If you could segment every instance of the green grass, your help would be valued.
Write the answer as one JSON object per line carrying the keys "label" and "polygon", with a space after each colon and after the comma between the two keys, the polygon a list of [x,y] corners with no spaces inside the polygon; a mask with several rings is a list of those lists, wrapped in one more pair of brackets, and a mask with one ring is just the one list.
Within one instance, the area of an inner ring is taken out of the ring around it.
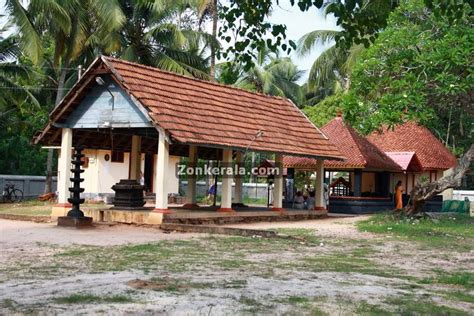
{"label": "green grass", "polygon": [[369,219],[358,223],[358,230],[381,234],[388,234],[396,237],[405,238],[419,242],[426,246],[433,247],[455,247],[461,251],[470,251],[472,248],[472,242],[474,239],[474,219],[465,214],[460,214],[453,216],[445,215],[438,219],[424,218],[419,219],[398,215],[382,214],[378,214],[373,216]]}
{"label": "green grass", "polygon": [[463,302],[474,303],[474,295],[472,295],[466,292],[456,291],[445,292],[447,299],[452,300],[462,301]]}
{"label": "green grass", "polygon": [[[51,209],[54,203],[46,201],[46,202],[35,200],[30,200],[19,203],[0,203],[0,214],[18,215],[27,216],[51,216]],[[99,208],[103,208],[106,206],[100,203],[98,204],[85,204],[81,205],[82,209],[92,208],[90,209]]]}
{"label": "green grass", "polygon": [[412,296],[407,296],[405,297],[397,297],[386,299],[385,303],[390,305],[395,308],[395,315],[459,315],[469,315],[469,314],[461,310],[450,307],[443,305],[439,305],[435,303],[431,300],[427,298],[416,298]]}
{"label": "green grass", "polygon": [[435,277],[425,278],[420,281],[420,283],[425,284],[432,284],[436,283],[441,284],[445,284],[461,286],[469,290],[474,290],[474,273],[465,271],[451,272],[451,273],[446,271],[440,270],[436,270],[437,276]]}
{"label": "green grass", "polygon": [[62,297],[54,298],[54,302],[61,304],[78,304],[101,303],[130,303],[134,301],[130,296],[122,295],[116,295],[110,296],[104,295],[98,296],[90,294],[73,294],[71,295]]}
{"label": "green grass", "polygon": [[22,215],[27,216],[47,216],[51,215],[51,208],[53,204],[49,202],[43,202],[35,200],[29,200],[31,201],[26,201],[19,203],[0,203],[0,214]]}

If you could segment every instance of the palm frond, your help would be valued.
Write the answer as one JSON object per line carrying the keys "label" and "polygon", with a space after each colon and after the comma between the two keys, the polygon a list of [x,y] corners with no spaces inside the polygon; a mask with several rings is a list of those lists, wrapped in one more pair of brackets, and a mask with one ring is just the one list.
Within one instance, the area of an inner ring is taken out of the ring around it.
{"label": "palm frond", "polygon": [[21,4],[19,0],[5,0],[5,7],[11,18],[11,19],[17,26],[21,35],[20,38],[20,43],[25,53],[35,64],[39,63],[42,57],[43,53],[43,49],[41,40],[39,35],[33,25],[31,18],[29,14]]}
{"label": "palm frond", "polygon": [[298,46],[297,51],[300,56],[305,56],[311,53],[312,50],[316,44],[321,44],[328,43],[334,40],[335,36],[339,34],[341,31],[331,30],[316,30],[305,34],[299,40],[297,46]]}

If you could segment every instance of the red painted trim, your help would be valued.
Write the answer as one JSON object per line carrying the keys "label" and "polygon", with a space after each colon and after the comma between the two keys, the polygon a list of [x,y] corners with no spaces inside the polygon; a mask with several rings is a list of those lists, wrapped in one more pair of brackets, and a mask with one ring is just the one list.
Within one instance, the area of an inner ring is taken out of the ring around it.
{"label": "red painted trim", "polygon": [[316,206],[315,205],[314,210],[321,211],[327,211],[325,207],[320,207]]}
{"label": "red painted trim", "polygon": [[234,212],[236,211],[231,208],[220,208],[216,211],[219,212]]}
{"label": "red painted trim", "polygon": [[277,212],[284,212],[284,209],[282,208],[278,208],[274,207],[270,210]]}
{"label": "red painted trim", "polygon": [[174,213],[171,210],[167,209],[161,209],[155,208],[152,212],[166,214]]}
{"label": "red painted trim", "polygon": [[67,208],[72,207],[72,204],[68,203],[59,203],[52,206],[55,207],[62,207]]}

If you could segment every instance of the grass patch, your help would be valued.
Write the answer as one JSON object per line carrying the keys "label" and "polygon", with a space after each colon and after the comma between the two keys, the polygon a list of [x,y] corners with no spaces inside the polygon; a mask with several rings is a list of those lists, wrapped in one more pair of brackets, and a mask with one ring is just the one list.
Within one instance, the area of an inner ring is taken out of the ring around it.
{"label": "grass patch", "polygon": [[277,233],[303,239],[310,243],[316,243],[319,241],[318,240],[313,229],[295,228],[277,228],[276,231]]}
{"label": "grass patch", "polygon": [[428,299],[421,301],[420,300],[410,296],[411,297],[393,298],[388,299],[384,302],[394,307],[395,307],[395,314],[400,315],[460,315],[464,316],[469,314],[461,310],[446,306],[442,305],[437,305],[432,301]]}
{"label": "grass patch", "polygon": [[452,292],[446,292],[446,296],[447,298],[452,300],[453,299],[459,301],[471,303],[474,303],[474,296],[469,294],[465,292],[458,291],[454,291]]}
{"label": "grass patch", "polygon": [[49,202],[43,202],[35,200],[29,200],[31,201],[26,201],[19,203],[0,203],[0,214],[18,215],[29,216],[47,216],[51,215],[51,208],[53,204]]}
{"label": "grass patch", "polygon": [[438,219],[424,218],[419,219],[398,214],[376,214],[367,220],[359,222],[357,225],[359,230],[364,231],[381,234],[387,234],[421,242],[426,246],[435,247],[446,247],[450,248],[454,247],[458,250],[468,251],[472,249],[472,241],[474,238],[474,219],[467,214],[450,215],[442,216]]}
{"label": "grass patch", "polygon": [[460,271],[452,273],[447,272],[442,270],[437,270],[437,276],[435,277],[422,279],[419,283],[426,284],[432,284],[434,283],[455,285],[464,287],[469,290],[474,290],[474,273],[465,271]]}
{"label": "grass patch", "polygon": [[68,296],[60,297],[54,299],[55,302],[61,304],[77,304],[100,303],[130,303],[134,300],[129,296],[124,295],[102,296],[98,296],[90,294],[73,294]]}

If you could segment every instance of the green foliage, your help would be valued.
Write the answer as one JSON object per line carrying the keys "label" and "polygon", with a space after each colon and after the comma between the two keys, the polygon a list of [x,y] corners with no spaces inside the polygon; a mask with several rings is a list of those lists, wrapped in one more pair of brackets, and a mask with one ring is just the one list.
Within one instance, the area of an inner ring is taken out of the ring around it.
{"label": "green foliage", "polygon": [[319,127],[324,125],[336,117],[338,111],[342,111],[342,107],[341,103],[344,96],[343,92],[327,97],[320,102],[313,106],[304,106],[303,111],[314,124]]}
{"label": "green foliage", "polygon": [[387,28],[381,32],[374,45],[367,49],[354,67],[351,78],[352,82],[350,91],[343,101],[344,111],[346,119],[366,133],[386,124],[391,126],[407,119],[416,120],[430,129],[447,144],[461,152],[472,143],[474,106],[472,97],[473,61],[472,48],[474,44],[474,30],[471,26],[472,22],[471,9],[466,5],[463,17],[451,23],[445,17],[439,17],[425,8],[421,0],[407,0],[401,2],[400,6],[390,17]]}

